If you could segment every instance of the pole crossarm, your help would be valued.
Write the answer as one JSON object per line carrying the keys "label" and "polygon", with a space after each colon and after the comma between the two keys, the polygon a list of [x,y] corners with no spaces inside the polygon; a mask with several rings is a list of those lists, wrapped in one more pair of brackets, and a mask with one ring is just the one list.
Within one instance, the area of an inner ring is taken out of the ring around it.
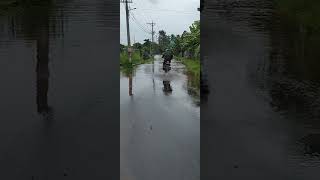
{"label": "pole crossarm", "polygon": [[151,30],[152,40],[152,44],[150,48],[153,50],[152,45],[153,47],[154,39],[154,33],[155,35],[154,29],[155,23],[153,21],[150,23],[146,23],[150,25],[151,25],[152,31]]}

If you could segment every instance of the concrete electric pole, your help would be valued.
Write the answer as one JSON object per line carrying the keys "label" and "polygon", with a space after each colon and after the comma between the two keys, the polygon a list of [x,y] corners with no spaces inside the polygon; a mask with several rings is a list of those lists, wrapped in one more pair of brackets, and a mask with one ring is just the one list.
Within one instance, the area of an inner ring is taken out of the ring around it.
{"label": "concrete electric pole", "polygon": [[[152,31],[151,32],[152,38],[152,42],[151,46],[153,46],[154,40],[154,32],[155,34],[154,29],[155,23],[153,21],[150,23],[146,23],[150,25],[151,25]],[[153,52],[153,48],[151,48],[152,50]]]}
{"label": "concrete electric pole", "polygon": [[132,50],[131,48],[130,33],[129,15],[129,7],[128,3],[132,3],[132,0],[122,0],[119,2],[124,3],[125,3],[126,15],[126,20],[127,34],[127,38],[128,52],[129,62],[131,62],[131,54]]}

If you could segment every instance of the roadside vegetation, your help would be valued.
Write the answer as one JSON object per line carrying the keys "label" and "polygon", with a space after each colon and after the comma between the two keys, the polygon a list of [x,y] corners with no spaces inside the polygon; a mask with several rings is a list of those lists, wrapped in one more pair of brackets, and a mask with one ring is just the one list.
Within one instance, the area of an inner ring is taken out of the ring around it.
{"label": "roadside vegetation", "polygon": [[161,52],[168,48],[172,50],[176,60],[180,61],[181,63],[185,65],[188,76],[188,93],[195,97],[195,100],[199,99],[200,95],[200,73],[201,69],[200,60],[200,21],[196,21],[189,27],[189,31],[185,31],[180,35],[176,35],[166,36],[164,31],[159,31],[159,51]]}
{"label": "roadside vegetation", "polygon": [[133,52],[131,58],[131,63],[129,62],[128,53],[126,52],[121,52],[120,55],[120,66],[125,67],[135,66],[141,64],[147,63],[150,62],[151,59],[150,58],[146,59],[143,59],[138,52]]}
{"label": "roadside vegetation", "polygon": [[127,46],[121,45],[120,43],[120,69],[123,74],[127,76],[128,76],[133,73],[134,69],[138,66],[137,65],[149,63],[153,60],[150,55],[145,53],[145,55],[143,55],[142,51],[139,51],[139,49],[135,48],[131,55],[131,61],[130,63],[127,50]]}
{"label": "roadside vegetation", "polygon": [[[200,61],[195,59],[193,59],[181,58],[181,57],[177,59],[177,60],[182,62],[185,66],[187,71],[188,85],[188,93],[194,97],[197,102],[199,99],[200,95],[200,70],[201,66],[200,65]],[[197,103],[197,104],[199,103],[198,101]]]}
{"label": "roadside vegetation", "polygon": [[166,32],[162,30],[160,31],[159,32],[159,37],[158,42],[159,40],[158,51],[161,53],[165,51],[167,49],[171,49],[176,59],[183,63],[186,67],[189,73],[191,73],[200,78],[200,21],[196,21],[189,27],[189,31],[185,31],[180,35],[166,35]]}
{"label": "roadside vegetation", "polygon": [[171,49],[175,59],[179,61],[185,65],[188,73],[194,75],[200,82],[200,21],[196,21],[190,26],[188,31],[184,31],[181,35],[173,35],[175,34],[167,35],[164,30],[160,30],[158,38],[156,43],[152,43],[149,39],[145,39],[143,43],[133,43],[132,47],[134,51],[132,55],[132,65],[128,60],[127,50],[127,46],[120,44],[120,66],[124,68],[130,68],[133,66],[149,62],[153,60],[153,54],[161,54],[167,49]]}
{"label": "roadside vegetation", "polygon": [[179,61],[185,65],[188,72],[189,73],[196,77],[199,77],[200,79],[200,70],[201,66],[200,65],[200,61],[196,59],[192,59],[181,57],[175,57],[177,58],[175,59]]}

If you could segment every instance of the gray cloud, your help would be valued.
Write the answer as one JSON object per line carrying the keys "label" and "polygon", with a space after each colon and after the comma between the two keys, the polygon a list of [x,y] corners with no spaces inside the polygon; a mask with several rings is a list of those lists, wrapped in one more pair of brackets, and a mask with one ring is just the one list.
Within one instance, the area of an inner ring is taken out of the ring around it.
{"label": "gray cloud", "polygon": [[158,0],[149,0],[150,2],[154,4],[158,3]]}
{"label": "gray cloud", "polygon": [[[165,30],[169,34],[181,34],[185,30],[189,30],[189,26],[196,20],[200,20],[200,14],[196,9],[199,5],[199,0],[137,0],[133,0],[132,8],[138,8],[135,10],[131,11],[135,18],[130,18],[130,26],[131,42],[143,42],[144,39],[151,39],[151,34],[145,31],[151,31],[151,26],[146,23],[156,22],[154,29],[157,32],[160,30]],[[124,44],[127,42],[126,29],[125,8],[121,6],[120,11],[120,42]]]}

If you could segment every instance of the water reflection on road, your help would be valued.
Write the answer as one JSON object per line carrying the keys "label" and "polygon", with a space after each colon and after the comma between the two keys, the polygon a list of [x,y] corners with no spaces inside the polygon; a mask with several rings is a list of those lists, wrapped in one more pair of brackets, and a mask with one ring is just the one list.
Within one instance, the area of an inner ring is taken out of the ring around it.
{"label": "water reflection on road", "polygon": [[[74,1],[64,0],[43,0],[41,1],[20,1],[9,6],[0,6],[0,79],[2,83],[0,91],[0,143],[0,179],[110,179],[108,170],[109,158],[115,156],[109,154],[113,147],[119,144],[112,144],[114,137],[110,137],[107,130],[110,124],[111,114],[118,114],[118,106],[110,105],[110,101],[119,91],[110,89],[113,80],[107,67],[119,67],[117,62],[109,59],[118,59],[117,47],[109,44],[118,44],[118,21],[112,19],[118,19],[118,3],[96,0],[78,0]],[[111,12],[114,8],[117,12]]]}
{"label": "water reflection on road", "polygon": [[194,99],[200,97],[193,97],[188,94],[188,79],[184,72],[184,66],[176,61],[172,61],[172,68],[167,74],[163,71],[160,57],[156,56],[154,63],[141,65],[136,68],[132,75],[132,90],[133,96],[129,96],[128,92],[129,86],[129,80],[128,75],[122,74],[120,77],[120,85],[121,89],[120,106],[121,116],[120,120],[121,126],[121,134],[120,132],[121,143],[120,147],[121,151],[120,162],[121,160],[121,179],[133,179],[146,180],[151,179],[156,180],[199,179],[200,173],[200,121],[199,106],[195,103]]}
{"label": "water reflection on road", "polygon": [[[214,93],[209,94],[207,104],[200,107],[204,112],[201,117],[207,124],[203,126],[209,134],[210,143],[207,144],[209,153],[209,168],[207,172],[212,179],[259,179],[299,180],[303,179],[314,180],[319,179],[320,163],[319,151],[320,139],[320,125],[319,121],[320,99],[319,50],[318,52],[320,32],[316,31],[305,32],[301,30],[301,23],[289,22],[277,12],[277,8],[272,1],[256,0],[227,0],[225,1],[207,1],[202,20],[207,22],[202,25],[203,46],[202,51],[210,71],[208,80]],[[210,47],[204,45],[210,43]]]}

